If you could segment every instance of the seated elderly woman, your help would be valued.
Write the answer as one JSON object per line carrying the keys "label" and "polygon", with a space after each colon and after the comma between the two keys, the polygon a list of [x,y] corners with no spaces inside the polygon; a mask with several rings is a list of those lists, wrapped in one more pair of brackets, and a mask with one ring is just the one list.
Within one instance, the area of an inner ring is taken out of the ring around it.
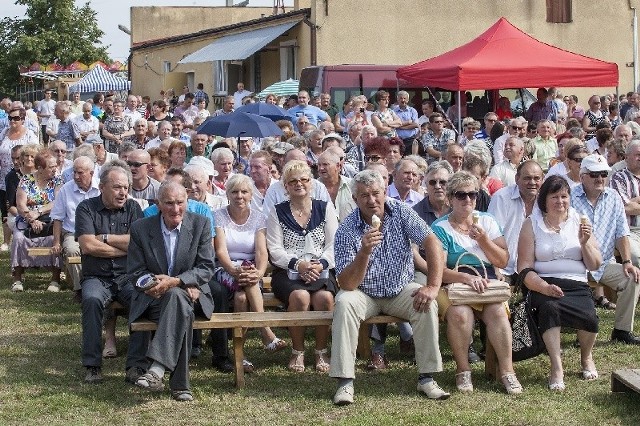
{"label": "seated elderly woman", "polygon": [[[36,172],[32,174],[26,174],[21,177],[16,194],[16,200],[17,212],[20,216],[17,220],[11,244],[11,261],[13,282],[12,291],[16,292],[24,290],[22,279],[25,267],[50,267],[52,272],[52,278],[47,290],[53,292],[59,291],[60,272],[59,257],[55,255],[33,257],[28,255],[28,249],[39,247],[50,247],[53,241],[52,228],[49,216],[55,197],[63,182],[60,175],[56,175],[57,167],[56,158],[47,150],[40,150],[35,157]],[[52,232],[45,232],[48,228]]]}
{"label": "seated elderly woman", "polygon": [[150,156],[150,161],[148,165],[148,175],[154,179],[160,182],[164,181],[166,176],[166,172],[171,168],[172,161],[168,153],[159,148],[151,148],[147,150]]}
{"label": "seated elderly woman", "polygon": [[[285,165],[282,175],[282,181],[290,200],[275,205],[268,218],[267,242],[271,263],[275,266],[272,278],[272,286],[275,296],[287,306],[288,311],[305,311],[309,310],[332,311],[334,306],[334,296],[337,290],[337,282],[333,271],[334,265],[334,254],[333,250],[334,238],[338,226],[337,215],[332,203],[311,199],[312,172],[305,161],[293,160]],[[304,327],[290,327],[289,331],[292,339],[292,355],[289,362],[289,369],[296,372],[304,372]],[[330,369],[327,354],[327,346],[329,326],[316,326],[315,369],[320,372],[326,372]]]}
{"label": "seated elderly woman", "polygon": [[213,183],[215,187],[213,192],[222,196],[225,192],[225,184],[227,180],[233,173],[233,169],[235,158],[233,151],[227,147],[221,147],[215,149],[211,152],[210,159],[213,162],[214,168],[217,173],[214,177]]}
{"label": "seated elderly woman", "polygon": [[167,151],[171,161],[171,167],[182,169],[186,165],[185,161],[186,159],[186,145],[184,142],[177,140],[173,140],[170,144]]}
{"label": "seated elderly woman", "polygon": [[548,385],[551,391],[561,391],[565,389],[560,342],[561,327],[576,328],[580,348],[582,376],[586,380],[595,380],[598,376],[591,352],[598,332],[598,320],[587,279],[587,270],[596,270],[602,264],[602,257],[588,221],[583,221],[580,216],[570,205],[570,187],[566,180],[559,176],[551,176],[542,184],[537,201],[539,208],[523,223],[518,246],[517,270],[530,292],[531,307],[537,311],[538,326],[550,358],[551,368]]}
{"label": "seated elderly woman", "polygon": [[[247,175],[236,174],[228,179],[226,192],[229,202],[228,206],[215,211],[216,230],[214,240],[214,244],[218,265],[214,274],[216,281],[226,287],[226,292],[233,301],[234,312],[242,312],[250,309],[255,312],[264,312],[263,301],[260,285],[268,264],[268,257],[266,241],[266,217],[259,211],[251,208],[253,182]],[[288,345],[276,336],[269,327],[260,329],[265,350],[272,352],[283,349]],[[244,359],[245,369],[252,369],[252,364]]]}
{"label": "seated elderly woman", "polygon": [[[495,268],[505,268],[509,258],[506,241],[495,219],[489,214],[479,213],[474,209],[476,198],[480,189],[477,178],[468,172],[461,171],[452,175],[447,184],[446,189],[452,211],[434,222],[432,227],[435,233],[443,244],[446,266],[443,275],[443,283],[464,283],[480,293],[487,287],[487,281],[462,265],[467,265],[479,270],[486,268],[488,278],[496,279]],[[509,394],[520,394],[523,389],[514,373],[512,359],[512,337],[506,303],[493,303],[466,305],[452,305],[446,292],[446,287],[441,290],[437,300],[440,314],[447,321],[447,335],[456,364],[456,386],[460,392],[473,392],[468,352],[476,316],[486,324],[487,337],[496,351],[502,383]],[[482,262],[481,266],[476,257],[462,255],[467,252],[476,255]],[[457,270],[453,269],[458,261],[461,265]]]}

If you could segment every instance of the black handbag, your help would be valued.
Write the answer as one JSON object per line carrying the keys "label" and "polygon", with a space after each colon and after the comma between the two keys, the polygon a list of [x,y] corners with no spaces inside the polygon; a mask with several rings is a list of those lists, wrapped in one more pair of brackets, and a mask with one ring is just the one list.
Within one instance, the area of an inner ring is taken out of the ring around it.
{"label": "black handbag", "polygon": [[[520,300],[512,304],[511,309],[511,318],[510,318],[512,333],[512,359],[514,362],[529,359],[538,356],[546,350],[545,344],[539,331],[534,309],[530,306],[530,293],[528,290],[525,296]],[[524,277],[528,271],[522,271],[518,278],[518,282],[516,286],[516,291],[522,288],[524,284]]]}
{"label": "black handbag", "polygon": [[43,222],[43,228],[38,232],[34,231],[28,223],[21,217],[16,221],[16,225],[17,229],[22,231],[26,238],[30,239],[34,238],[52,236],[53,234],[53,222],[48,214],[42,214],[37,220]]}

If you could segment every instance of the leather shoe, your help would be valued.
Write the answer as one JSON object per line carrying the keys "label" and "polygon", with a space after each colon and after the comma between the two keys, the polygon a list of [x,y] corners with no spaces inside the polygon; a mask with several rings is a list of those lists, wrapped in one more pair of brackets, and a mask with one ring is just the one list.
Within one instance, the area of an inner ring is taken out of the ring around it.
{"label": "leather shoe", "polygon": [[481,361],[480,357],[473,346],[474,345],[470,345],[468,351],[468,362],[471,364],[476,363]]}
{"label": "leather shoe", "polygon": [[611,336],[611,340],[614,342],[618,342],[626,344],[640,345],[640,338],[636,337],[631,332],[617,329],[613,329]]}
{"label": "leather shoe", "polygon": [[381,354],[373,352],[372,352],[369,364],[367,365],[367,369],[370,370],[383,370],[387,368],[385,357]]}
{"label": "leather shoe", "polygon": [[339,388],[335,394],[333,399],[333,403],[340,406],[352,404],[354,400],[354,389],[353,385],[346,385]]}
{"label": "leather shoe", "polygon": [[234,364],[226,357],[215,357],[215,355],[212,359],[212,366],[221,372],[226,373],[232,373],[234,370]]}

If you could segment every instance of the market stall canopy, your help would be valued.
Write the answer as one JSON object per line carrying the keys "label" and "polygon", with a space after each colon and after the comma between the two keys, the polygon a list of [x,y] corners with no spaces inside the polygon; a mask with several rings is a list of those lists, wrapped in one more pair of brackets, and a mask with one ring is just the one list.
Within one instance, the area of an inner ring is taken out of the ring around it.
{"label": "market stall canopy", "polygon": [[96,66],[77,82],[69,87],[69,92],[78,92],[82,93],[93,92],[115,91],[130,90],[130,82],[125,79],[117,77],[113,75],[101,66]]}
{"label": "market stall canopy", "polygon": [[299,80],[289,79],[288,80],[280,81],[273,84],[269,86],[263,90],[257,95],[259,99],[264,99],[267,95],[272,94],[279,96],[284,96],[298,94],[299,88]]}
{"label": "market stall canopy", "polygon": [[540,41],[523,32],[503,17],[477,38],[468,43],[441,55],[398,69],[397,77],[425,87],[429,86],[450,90],[473,90],[527,87],[614,87],[618,85],[618,64],[603,61],[567,51]]}

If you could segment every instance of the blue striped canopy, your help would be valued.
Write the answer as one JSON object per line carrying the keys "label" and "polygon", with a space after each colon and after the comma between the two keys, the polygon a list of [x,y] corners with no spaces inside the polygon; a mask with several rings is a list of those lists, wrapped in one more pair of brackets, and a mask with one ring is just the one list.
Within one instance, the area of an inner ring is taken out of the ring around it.
{"label": "blue striped canopy", "polygon": [[117,91],[130,90],[130,82],[125,79],[117,77],[113,75],[102,67],[98,65],[91,70],[83,77],[78,81],[69,87],[69,92],[79,92],[81,93],[94,92]]}

